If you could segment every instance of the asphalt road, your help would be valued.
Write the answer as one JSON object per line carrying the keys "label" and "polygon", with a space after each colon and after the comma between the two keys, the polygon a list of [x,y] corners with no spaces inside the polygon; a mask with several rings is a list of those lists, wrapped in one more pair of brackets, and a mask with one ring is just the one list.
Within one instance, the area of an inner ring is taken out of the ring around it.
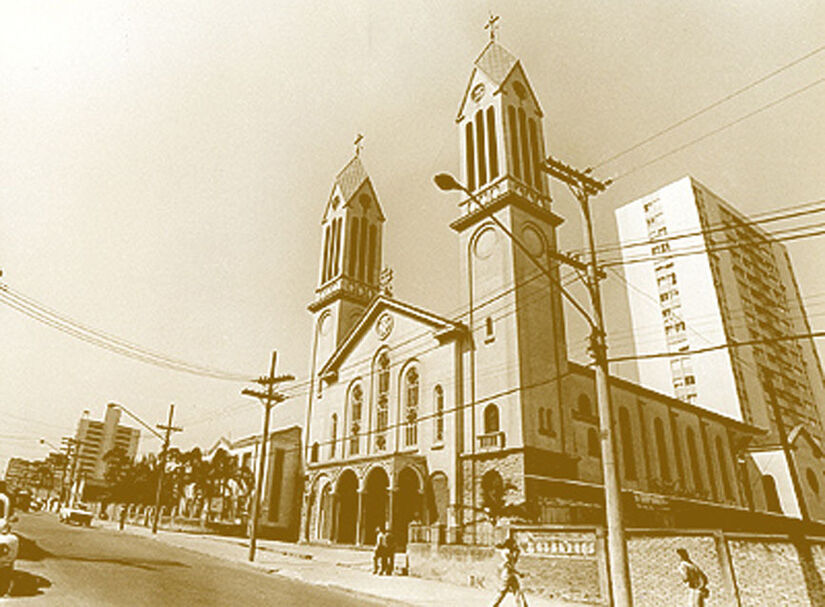
{"label": "asphalt road", "polygon": [[317,607],[380,606],[381,602],[257,571],[247,567],[163,544],[152,540],[105,529],[70,526],[57,523],[56,515],[48,513],[22,514],[14,529],[21,541],[11,598],[0,599],[0,605],[99,606],[219,606],[252,605]]}

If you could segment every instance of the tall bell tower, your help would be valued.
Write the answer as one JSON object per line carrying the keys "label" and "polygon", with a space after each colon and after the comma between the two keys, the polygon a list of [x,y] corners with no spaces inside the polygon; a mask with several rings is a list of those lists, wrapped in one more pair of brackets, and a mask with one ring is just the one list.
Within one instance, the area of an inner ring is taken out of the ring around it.
{"label": "tall bell tower", "polygon": [[[450,225],[459,235],[469,325],[473,336],[470,385],[472,401],[477,405],[475,449],[529,446],[561,451],[561,379],[567,368],[566,344],[557,263],[551,254],[556,251],[556,228],[563,220],[552,212],[547,180],[541,168],[545,154],[541,107],[520,61],[496,41],[492,26],[489,41],[475,61],[457,116],[461,161],[460,178],[472,195],[461,202],[462,215]],[[556,280],[552,282],[493,220],[494,216]],[[502,434],[498,439],[490,438],[491,421],[487,419],[488,405],[496,405]]]}
{"label": "tall bell tower", "polygon": [[313,368],[317,369],[334,351],[358,320],[367,306],[379,292],[379,276],[382,260],[382,235],[385,218],[370,179],[363,166],[357,149],[355,155],[336,176],[321,220],[322,244],[319,259],[319,277],[314,299],[307,307],[314,315]]}

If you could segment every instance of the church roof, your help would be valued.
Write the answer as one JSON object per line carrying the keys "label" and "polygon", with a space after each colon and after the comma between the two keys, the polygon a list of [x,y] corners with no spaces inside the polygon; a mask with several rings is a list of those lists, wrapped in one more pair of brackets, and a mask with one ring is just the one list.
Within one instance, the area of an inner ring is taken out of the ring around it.
{"label": "church roof", "polygon": [[505,48],[492,39],[483,50],[475,61],[475,65],[480,69],[491,79],[498,85],[502,84],[518,61],[518,59]]}
{"label": "church roof", "polygon": [[336,187],[340,189],[344,205],[349,203],[364,183],[368,184],[379,215],[382,222],[385,218],[382,209],[369,177],[358,155],[355,155],[335,177],[328,202],[324,214],[324,218],[327,214],[335,193]]}
{"label": "church roof", "polygon": [[460,330],[464,328],[462,324],[442,317],[418,307],[388,297],[384,295],[376,297],[349,333],[324,364],[319,372],[320,377],[335,371],[348,353],[358,342],[359,338],[372,324],[384,309],[391,309],[401,314],[431,326],[438,333]]}
{"label": "church roof", "polygon": [[336,176],[334,183],[340,187],[345,202],[350,200],[363,183],[369,178],[360,160],[359,156],[355,155],[352,159]]}
{"label": "church roof", "polygon": [[540,116],[542,113],[541,107],[521,64],[519,59],[503,46],[494,40],[490,40],[474,62],[474,68],[471,74],[459,107],[457,121],[461,120],[464,109],[476,71],[480,71],[492,81],[499,90],[517,66],[523,77],[528,91],[537,108]]}

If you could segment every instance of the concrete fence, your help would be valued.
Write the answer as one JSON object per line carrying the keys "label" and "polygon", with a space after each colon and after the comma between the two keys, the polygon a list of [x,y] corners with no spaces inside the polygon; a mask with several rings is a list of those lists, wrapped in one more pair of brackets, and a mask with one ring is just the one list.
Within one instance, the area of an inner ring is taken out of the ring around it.
{"label": "concrete fence", "polygon": [[[688,594],[679,574],[677,548],[685,548],[707,576],[709,593],[707,607],[825,606],[825,539],[799,536],[731,533],[714,530],[656,530],[632,529],[627,531],[628,554],[634,606],[641,607],[682,604]],[[520,526],[498,526],[492,535],[493,539],[512,535],[522,549],[518,569],[524,573],[523,583],[526,589],[541,596],[604,604],[607,588],[606,538],[602,527]],[[437,542],[438,530],[411,530],[408,551],[411,575],[492,589],[498,585],[497,559],[493,545],[450,545]]]}

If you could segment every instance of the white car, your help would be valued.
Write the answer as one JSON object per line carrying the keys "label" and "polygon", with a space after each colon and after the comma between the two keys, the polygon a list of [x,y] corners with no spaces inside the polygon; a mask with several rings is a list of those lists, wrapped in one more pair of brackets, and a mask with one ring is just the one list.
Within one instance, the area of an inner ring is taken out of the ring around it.
{"label": "white car", "polygon": [[11,531],[11,522],[17,518],[11,516],[11,503],[9,498],[4,494],[0,493],[0,596],[2,596],[11,590],[11,585],[13,574],[14,564],[18,554],[19,544],[19,539]]}
{"label": "white car", "polygon": [[73,506],[65,506],[60,509],[59,516],[60,522],[67,523],[71,523],[73,522],[82,525],[91,526],[93,515],[91,511],[83,504],[79,503]]}

